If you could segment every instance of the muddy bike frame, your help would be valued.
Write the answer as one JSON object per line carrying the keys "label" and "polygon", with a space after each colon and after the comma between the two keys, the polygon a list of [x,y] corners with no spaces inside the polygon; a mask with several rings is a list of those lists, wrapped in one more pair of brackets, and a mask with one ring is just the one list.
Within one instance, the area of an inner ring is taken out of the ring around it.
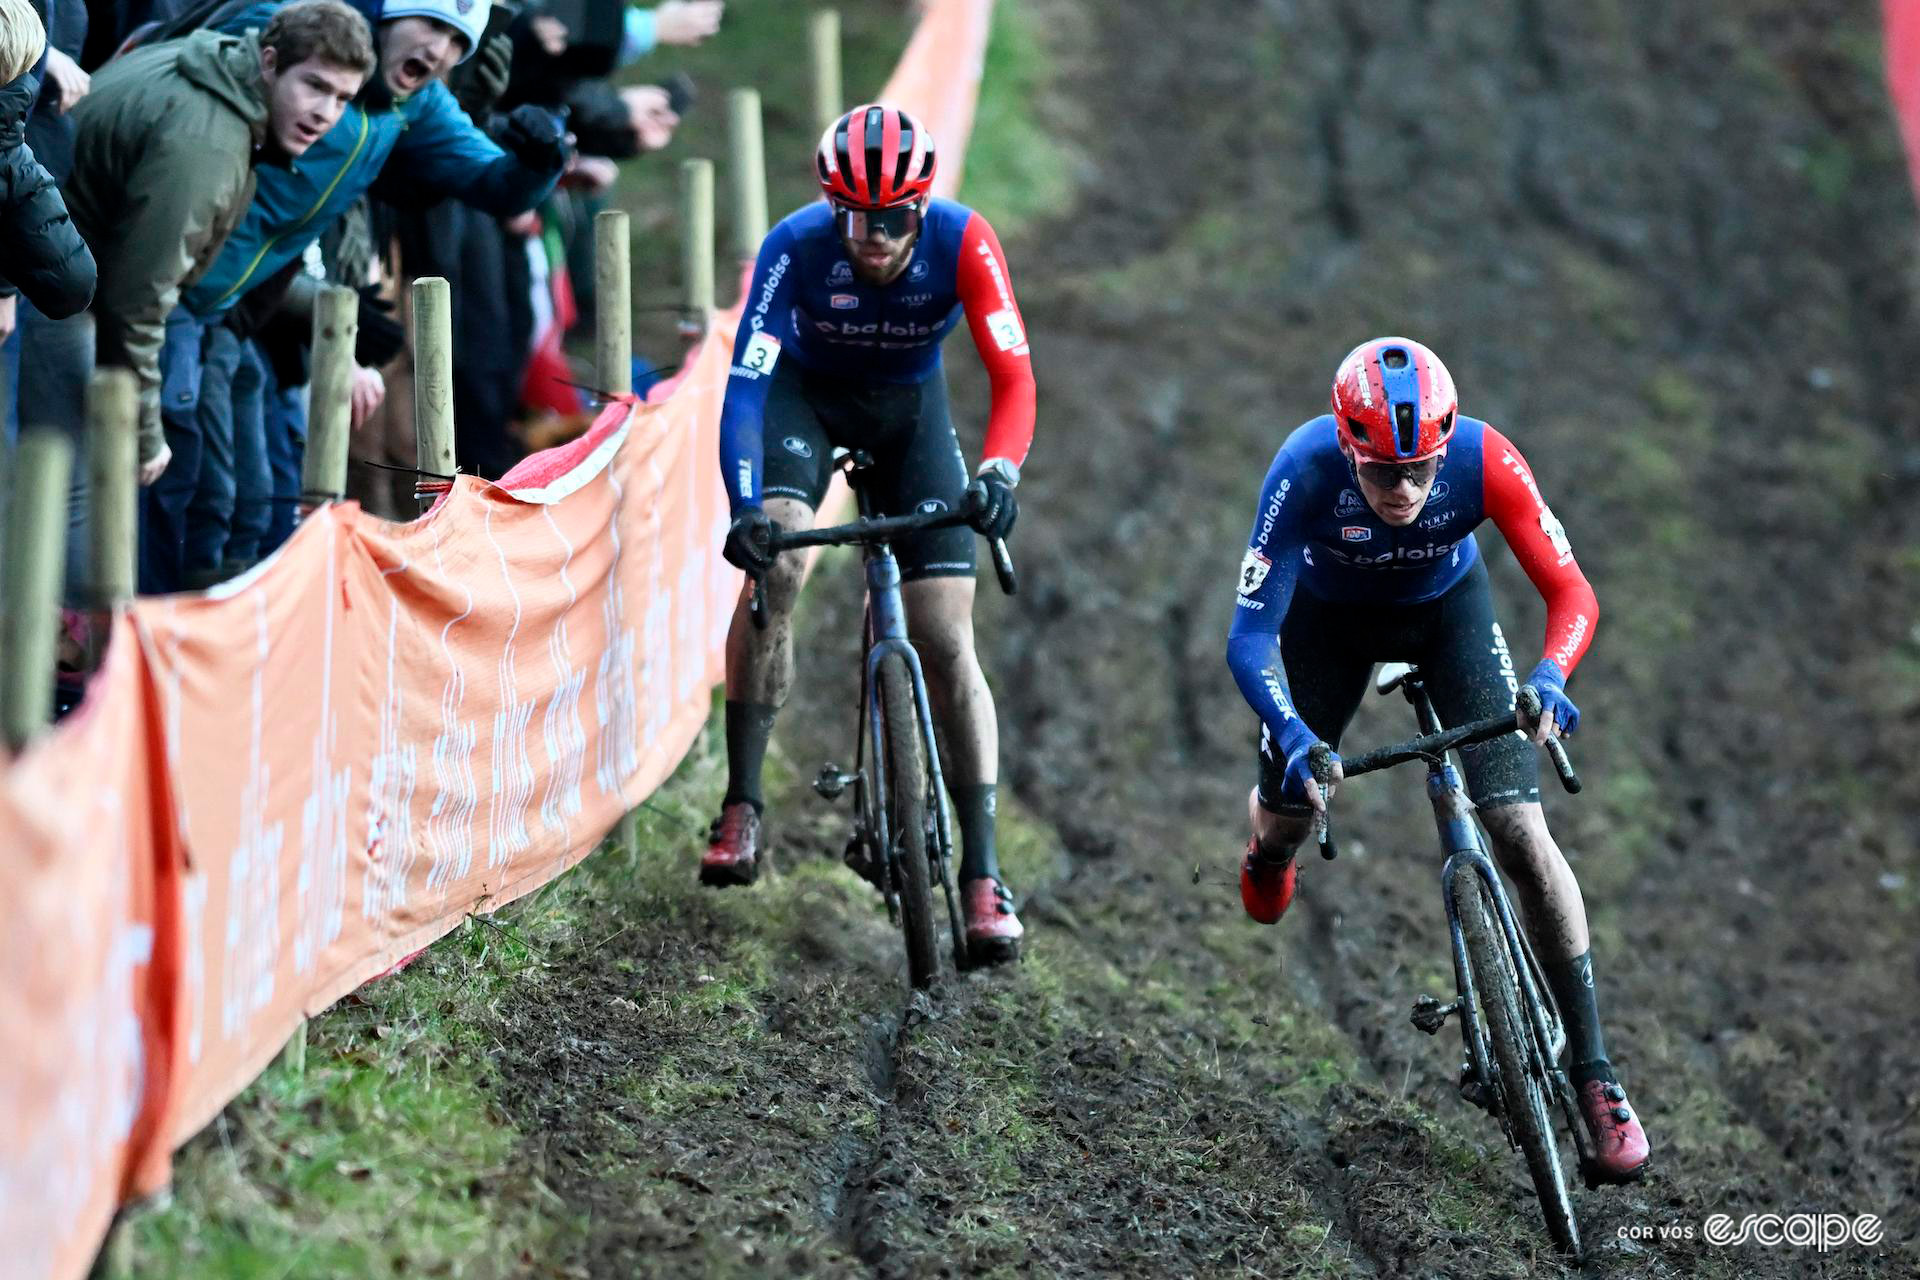
{"label": "muddy bike frame", "polygon": [[[1469,799],[1448,752],[1516,732],[1514,716],[1507,713],[1448,730],[1441,723],[1417,668],[1393,663],[1382,670],[1375,687],[1383,695],[1400,688],[1414,709],[1423,736],[1342,762],[1342,778],[1352,778],[1415,759],[1427,763],[1426,786],[1445,856],[1440,880],[1457,986],[1456,999],[1445,1004],[1426,994],[1417,998],[1410,1018],[1414,1026],[1429,1035],[1437,1035],[1449,1017],[1458,1015],[1466,1057],[1459,1088],[1463,1098],[1498,1119],[1512,1146],[1520,1147],[1508,1108],[1522,1105],[1519,1094],[1505,1089],[1497,1059],[1478,1015],[1485,1006],[1475,977],[1453,892],[1455,877],[1464,872],[1476,877],[1498,920],[1497,933],[1533,1045],[1525,1057],[1548,1098],[1557,1101],[1574,1141],[1583,1173],[1592,1168],[1592,1143],[1580,1121],[1572,1085],[1557,1063],[1566,1043],[1565,1029],[1542,970],[1512,908]],[[1546,743],[1557,774],[1568,793],[1577,793],[1582,785],[1557,737]],[[1578,1256],[1578,1234],[1556,1155],[1552,1158],[1572,1250]],[[1529,722],[1542,714],[1539,692],[1530,684],[1517,691],[1516,706]],[[1323,785],[1330,771],[1330,747],[1315,746],[1309,759],[1315,776]],[[1323,858],[1338,856],[1330,826],[1323,822],[1318,830]],[[1550,1216],[1559,1210],[1542,1196],[1543,1208]]]}
{"label": "muddy bike frame", "polygon": [[[947,903],[957,969],[966,966],[964,928],[952,871],[952,838],[946,807],[940,800],[946,791],[928,692],[919,655],[909,639],[899,564],[891,548],[892,539],[905,534],[966,525],[965,513],[940,511],[898,516],[876,516],[864,478],[874,463],[864,450],[835,450],[835,464],[846,473],[860,517],[852,523],[810,530],[776,531],[770,540],[769,553],[832,545],[860,545],[863,550],[866,590],[861,719],[866,732],[856,735],[856,759],[852,773],[825,764],[812,786],[825,799],[835,800],[850,784],[854,790],[855,830],[848,847],[848,862],[873,880],[881,892],[893,924],[900,926],[899,833],[889,830],[891,813],[884,711],[878,688],[881,662],[898,654],[910,676],[915,715],[928,776],[928,852]],[[1018,589],[1014,567],[1003,538],[990,540],[996,576],[1003,591],[1011,596]],[[761,581],[755,574],[749,609],[756,628],[767,626]],[[867,766],[868,744],[872,745],[871,774]]]}

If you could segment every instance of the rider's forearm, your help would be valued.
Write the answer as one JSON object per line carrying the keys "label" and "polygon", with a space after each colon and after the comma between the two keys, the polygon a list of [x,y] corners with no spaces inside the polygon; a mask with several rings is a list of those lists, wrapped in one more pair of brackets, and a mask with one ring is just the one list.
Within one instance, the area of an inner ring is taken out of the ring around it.
{"label": "rider's forearm", "polygon": [[1261,632],[1244,632],[1230,636],[1227,647],[1228,665],[1243,696],[1272,734],[1283,757],[1311,744],[1318,739],[1293,708],[1286,683],[1285,670],[1277,635]]}
{"label": "rider's forearm", "polygon": [[757,407],[738,402],[731,389],[722,413],[719,456],[731,512],[737,514],[742,507],[759,505],[761,501],[760,480],[764,458],[761,415]]}

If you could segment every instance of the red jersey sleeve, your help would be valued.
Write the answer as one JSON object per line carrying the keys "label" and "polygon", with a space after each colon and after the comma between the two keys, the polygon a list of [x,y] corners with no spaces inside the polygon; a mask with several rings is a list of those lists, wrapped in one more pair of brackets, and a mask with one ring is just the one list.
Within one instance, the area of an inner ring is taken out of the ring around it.
{"label": "red jersey sleeve", "polygon": [[1484,506],[1548,607],[1544,657],[1557,664],[1564,674],[1570,675],[1590,645],[1598,617],[1597,597],[1576,562],[1567,534],[1544,500],[1523,455],[1503,436],[1490,426],[1485,428],[1482,454]]}
{"label": "red jersey sleeve", "polygon": [[1001,247],[989,223],[975,211],[963,230],[956,279],[957,288],[976,347],[990,377],[992,400],[983,449],[983,461],[1002,457],[1018,467],[1025,461],[1034,432],[1036,392],[1025,325],[1016,301]]}

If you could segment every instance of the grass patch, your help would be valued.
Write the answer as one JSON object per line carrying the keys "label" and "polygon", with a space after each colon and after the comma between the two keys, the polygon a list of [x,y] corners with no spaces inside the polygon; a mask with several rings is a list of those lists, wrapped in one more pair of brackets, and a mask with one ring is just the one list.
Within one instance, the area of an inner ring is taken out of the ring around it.
{"label": "grass patch", "polygon": [[973,135],[968,148],[961,198],[990,219],[1003,239],[1024,224],[1066,210],[1072,197],[1074,156],[1059,142],[1057,131],[1044,127],[1037,118],[1043,96],[1054,75],[1048,36],[1030,5],[1022,0],[999,0],[994,8]]}

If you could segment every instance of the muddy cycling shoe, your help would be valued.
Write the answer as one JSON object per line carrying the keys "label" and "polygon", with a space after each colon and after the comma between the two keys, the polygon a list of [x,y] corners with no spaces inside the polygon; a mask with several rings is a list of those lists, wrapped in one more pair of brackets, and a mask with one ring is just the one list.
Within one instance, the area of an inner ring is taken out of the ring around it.
{"label": "muddy cycling shoe", "polygon": [[1579,1089],[1580,1106],[1597,1150],[1589,1172],[1594,1181],[1620,1183],[1636,1181],[1644,1172],[1649,1155],[1649,1143],[1621,1084],[1596,1078]]}
{"label": "muddy cycling shoe", "polygon": [[1015,913],[1012,894],[1003,884],[989,876],[968,881],[961,886],[966,938],[970,964],[977,966],[996,965],[1018,958],[1024,928]]}
{"label": "muddy cycling shoe", "polygon": [[726,805],[710,827],[710,842],[701,862],[700,881],[706,885],[719,887],[752,884],[759,871],[761,856],[758,847],[761,825],[760,817],[750,802],[740,801]]}
{"label": "muddy cycling shoe", "polygon": [[1297,862],[1291,854],[1282,861],[1275,861],[1262,854],[1250,838],[1241,870],[1240,883],[1243,905],[1248,915],[1259,923],[1270,925],[1276,923],[1289,907],[1294,895],[1297,878]]}

